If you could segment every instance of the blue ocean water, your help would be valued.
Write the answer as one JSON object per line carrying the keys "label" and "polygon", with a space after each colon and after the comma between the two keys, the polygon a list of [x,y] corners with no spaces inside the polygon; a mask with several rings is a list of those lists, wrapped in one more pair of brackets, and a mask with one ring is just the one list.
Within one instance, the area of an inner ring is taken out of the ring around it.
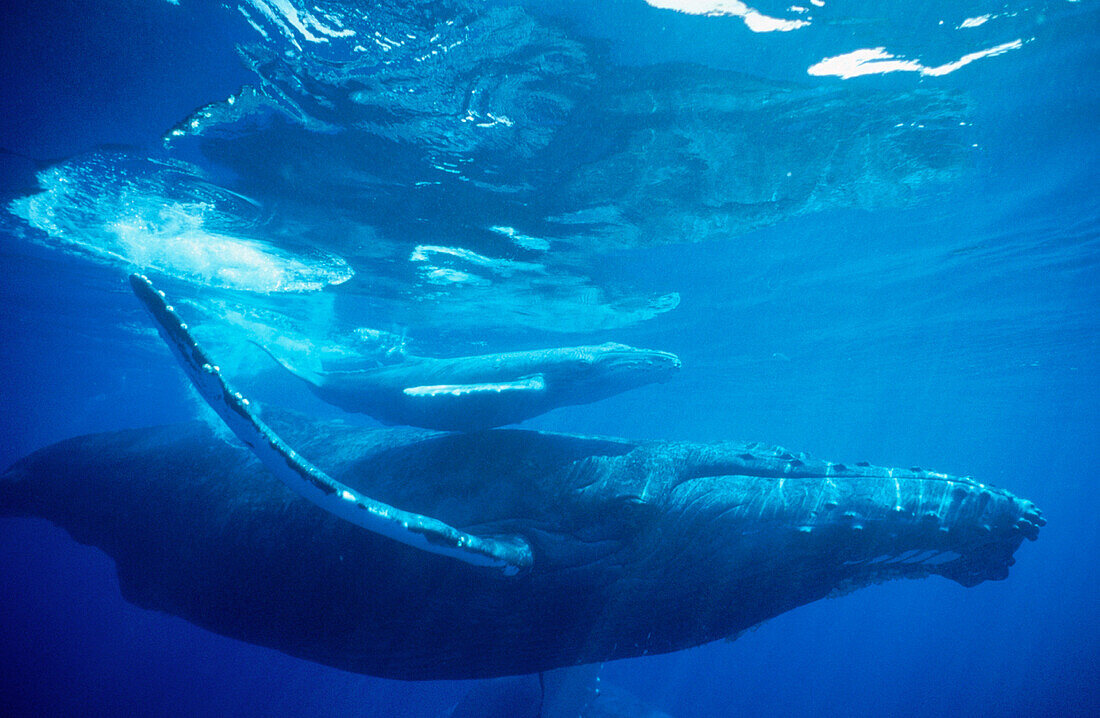
{"label": "blue ocean water", "polygon": [[[939,578],[879,585],[788,612],[734,641],[605,665],[602,678],[671,715],[1100,715],[1100,614],[1095,573],[1100,437],[1100,221],[1097,126],[1100,11],[1092,0],[994,3],[753,3],[695,0],[359,4],[327,2],[43,2],[6,17],[2,37],[0,279],[0,464],[73,435],[206,416],[126,287],[125,274],[139,267],[163,281],[237,384],[261,401],[328,416],[340,414],[280,375],[242,337],[335,351],[401,340],[417,353],[439,356],[611,341],[677,352],[685,366],[675,381],[532,419],[530,428],[640,438],[762,440],[829,458],[968,473],[1036,501],[1049,521],[1038,541],[1022,547],[1008,579],[967,589]],[[0,520],[0,704],[9,715],[197,715],[438,716],[470,687],[458,682],[405,683],[352,675],[234,641],[122,601],[111,560],[41,520]]]}

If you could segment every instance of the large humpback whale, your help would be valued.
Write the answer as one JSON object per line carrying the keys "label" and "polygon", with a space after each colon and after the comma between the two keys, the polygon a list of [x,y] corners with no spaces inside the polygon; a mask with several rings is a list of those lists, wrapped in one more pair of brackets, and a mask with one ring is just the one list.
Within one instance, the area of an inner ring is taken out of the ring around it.
{"label": "large humpback whale", "polygon": [[16,463],[0,480],[0,514],[44,517],[115,558],[122,595],[139,606],[172,613],[218,633],[342,669],[403,679],[490,677],[676,650],[731,636],[797,606],[884,579],[944,576],[965,586],[1005,578],[1021,541],[1035,538],[1043,521],[1032,503],[975,480],[928,472],[831,463],[761,446],[732,443],[631,442],[508,430],[452,435],[407,428],[375,429],[268,416],[273,428],[329,474],[363,493],[491,540],[523,541],[532,561],[523,573],[512,575],[406,545],[320,510],[281,484],[245,449],[227,444],[202,422],[84,436],[51,446]]}
{"label": "large humpback whale", "polygon": [[262,347],[277,363],[303,381],[321,399],[349,411],[364,413],[390,425],[408,425],[450,431],[472,431],[517,423],[562,406],[591,403],[640,386],[668,380],[681,365],[676,354],[637,348],[617,343],[447,358],[434,358],[403,355],[400,361],[385,363],[370,361],[363,366],[308,370]]}

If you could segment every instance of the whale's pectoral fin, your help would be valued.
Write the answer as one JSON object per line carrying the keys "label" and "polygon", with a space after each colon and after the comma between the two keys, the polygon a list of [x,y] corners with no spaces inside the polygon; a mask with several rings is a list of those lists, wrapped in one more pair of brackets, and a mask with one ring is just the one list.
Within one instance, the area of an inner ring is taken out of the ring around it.
{"label": "whale's pectoral fin", "polygon": [[402,390],[405,395],[413,397],[455,397],[482,394],[486,395],[510,392],[523,392],[540,393],[545,391],[545,380],[542,374],[534,374],[511,382],[433,385],[409,387]]}
{"label": "whale's pectoral fin", "polygon": [[198,344],[160,291],[143,275],[130,275],[131,286],[158,326],[161,335],[178,359],[197,390],[240,440],[250,448],[266,467],[295,492],[333,514],[370,531],[422,550],[454,558],[469,564],[497,568],[506,575],[517,575],[530,567],[532,558],[529,546],[519,537],[497,538],[481,537],[466,533],[435,519],[401,510],[369,498],[338,482],[297,454],[256,415],[247,399],[230,389],[214,362]]}
{"label": "whale's pectoral fin", "polygon": [[260,349],[271,359],[286,371],[297,378],[315,387],[320,386],[323,382],[323,376],[320,371],[313,368],[307,368],[282,356],[277,354],[264,344],[254,340],[248,340],[254,345]]}

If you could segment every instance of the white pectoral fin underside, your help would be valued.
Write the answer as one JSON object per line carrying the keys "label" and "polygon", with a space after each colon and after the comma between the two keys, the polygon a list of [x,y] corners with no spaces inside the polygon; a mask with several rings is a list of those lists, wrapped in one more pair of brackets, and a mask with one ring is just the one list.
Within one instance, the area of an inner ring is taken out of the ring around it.
{"label": "white pectoral fin underside", "polygon": [[454,558],[469,564],[494,568],[508,575],[517,575],[531,566],[532,558],[529,546],[518,537],[508,539],[481,537],[464,532],[433,518],[401,510],[370,498],[337,481],[299,455],[279,437],[256,415],[247,399],[230,389],[217,367],[195,340],[163,295],[146,277],[134,274],[130,278],[131,286],[158,326],[161,335],[178,359],[197,390],[240,440],[248,446],[267,468],[295,492],[327,511],[362,528],[421,550]]}
{"label": "white pectoral fin underside", "polygon": [[431,385],[404,388],[403,393],[408,396],[417,397],[456,397],[472,395],[488,395],[509,392],[541,392],[545,390],[545,380],[542,374],[535,374],[511,382]]}

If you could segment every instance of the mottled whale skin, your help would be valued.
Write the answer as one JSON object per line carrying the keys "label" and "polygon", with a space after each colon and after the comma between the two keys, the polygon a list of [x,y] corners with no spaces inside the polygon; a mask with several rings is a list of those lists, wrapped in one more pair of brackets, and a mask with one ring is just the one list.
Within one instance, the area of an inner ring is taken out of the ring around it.
{"label": "mottled whale skin", "polygon": [[407,355],[395,363],[369,362],[367,366],[321,371],[306,371],[268,351],[280,365],[304,381],[318,397],[347,411],[367,414],[386,424],[414,426],[449,431],[473,431],[518,423],[562,406],[592,403],[647,384],[668,381],[680,367],[680,360],[674,354],[613,343],[449,358],[432,358]]}
{"label": "mottled whale skin", "polygon": [[44,517],[115,558],[122,594],[137,605],[174,614],[218,633],[346,670],[401,679],[456,679],[504,676],[681,649],[736,634],[784,611],[879,580],[942,575],[965,586],[1004,578],[1023,539],[1035,539],[1044,520],[1032,503],[971,479],[928,472],[831,463],[756,445],[638,442],[507,430],[445,435],[418,429],[376,429],[267,416],[268,424],[330,476],[393,506],[436,518],[477,535],[519,537],[530,548],[531,566],[512,576],[395,542],[321,510],[272,477],[248,450],[224,442],[202,422],[83,436],[52,445],[18,462],[0,478],[0,515]]}

